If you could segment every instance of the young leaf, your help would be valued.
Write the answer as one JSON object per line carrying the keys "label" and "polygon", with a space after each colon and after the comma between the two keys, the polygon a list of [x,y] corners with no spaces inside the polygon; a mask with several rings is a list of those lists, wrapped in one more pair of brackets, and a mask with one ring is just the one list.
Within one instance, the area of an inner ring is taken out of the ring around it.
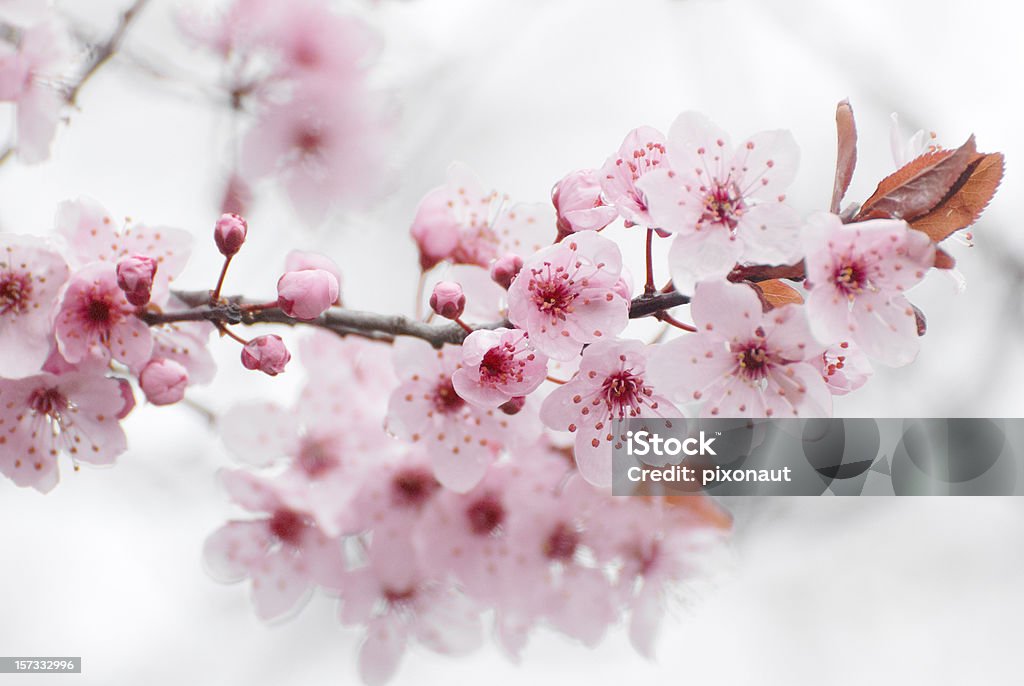
{"label": "young leaf", "polygon": [[799,304],[803,304],[803,299],[800,293],[795,289],[779,279],[772,279],[752,284],[757,291],[762,301],[763,306],[766,311],[783,305],[792,303]]}
{"label": "young leaf", "polygon": [[[1002,179],[1004,168],[1004,159],[1001,153],[977,154],[968,167],[939,204],[928,213],[911,222],[911,227],[926,233],[934,242],[940,242],[956,231],[967,227],[976,222],[994,195]],[[935,266],[939,266],[938,255]]]}
{"label": "young leaf", "polygon": [[857,161],[857,135],[854,117],[852,108],[848,100],[843,100],[837,104],[836,117],[838,145],[836,171],[830,209],[833,214],[838,214],[840,210],[840,205],[850,185]]}
{"label": "young leaf", "polygon": [[873,195],[863,204],[853,221],[879,218],[897,218],[912,221],[928,213],[938,205],[957,182],[976,156],[975,140],[973,134],[962,146],[953,150],[940,150],[920,156],[881,181]]}

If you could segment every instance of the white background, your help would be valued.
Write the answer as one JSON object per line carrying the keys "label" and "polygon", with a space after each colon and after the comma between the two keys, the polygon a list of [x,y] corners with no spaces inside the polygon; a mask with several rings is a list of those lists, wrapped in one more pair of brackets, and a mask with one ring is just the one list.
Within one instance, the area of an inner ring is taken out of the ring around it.
{"label": "white background", "polygon": [[[908,127],[933,129],[950,146],[975,133],[981,150],[1007,153],[1004,187],[976,231],[978,248],[953,248],[969,286],[962,296],[939,274],[912,295],[930,319],[920,359],[908,369],[881,370],[866,388],[836,404],[841,416],[1008,416],[1021,415],[1023,242],[1015,213],[1022,188],[1020,23],[1009,2],[907,2],[644,0],[635,2],[386,0],[356,7],[387,39],[375,80],[391,93],[402,120],[385,155],[393,164],[387,194],[367,212],[349,215],[313,231],[302,227],[284,204],[266,196],[250,218],[250,240],[229,279],[229,290],[270,295],[283,258],[281,244],[324,250],[342,265],[348,304],[386,312],[409,311],[417,269],[407,229],[419,196],[440,182],[451,159],[468,162],[486,183],[524,200],[545,200],[554,181],[573,168],[600,165],[631,128],[645,123],[665,129],[682,109],[701,109],[739,138],[762,128],[791,128],[803,150],[801,170],[790,198],[804,212],[824,208],[831,192],[835,102],[849,96],[859,120],[861,165],[848,198],[863,199],[890,169],[889,113],[899,111]],[[704,684],[1019,683],[1023,510],[1012,499],[819,499],[769,502],[758,517],[745,523],[710,580],[680,595],[653,664],[634,655],[620,630],[594,651],[541,632],[518,665],[513,667],[493,647],[454,661],[417,650],[408,655],[395,683],[617,684],[632,681]],[[357,635],[338,626],[331,601],[319,597],[295,620],[270,628],[255,620],[242,586],[220,587],[206,576],[199,561],[202,540],[232,513],[212,474],[229,460],[216,435],[192,409],[140,407],[127,422],[131,448],[111,470],[83,468],[45,496],[0,482],[0,655],[83,655],[82,676],[5,678],[104,684],[333,684],[353,682]],[[209,239],[225,169],[230,119],[193,85],[214,80],[213,63],[187,50],[173,28],[170,2],[154,1],[128,40],[126,56],[107,66],[80,96],[80,109],[58,136],[52,162],[31,168],[9,163],[0,169],[0,229],[45,234],[58,201],[85,193],[99,199],[116,215],[192,229],[200,238],[183,286],[210,287],[218,257]],[[232,344],[213,342],[222,368],[214,385],[197,391],[196,400],[217,410],[244,396],[286,396],[302,379],[242,373]],[[123,1],[71,0],[60,5],[88,34],[106,35]],[[640,255],[640,235],[622,232],[628,260]],[[153,80],[137,64],[155,64],[174,78]]]}

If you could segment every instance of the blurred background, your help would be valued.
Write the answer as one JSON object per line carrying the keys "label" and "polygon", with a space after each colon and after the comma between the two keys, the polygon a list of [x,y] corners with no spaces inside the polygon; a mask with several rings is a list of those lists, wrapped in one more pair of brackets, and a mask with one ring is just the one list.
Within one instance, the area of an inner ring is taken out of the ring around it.
{"label": "blurred background", "polygon": [[[398,118],[380,154],[388,165],[383,191],[362,210],[336,215],[319,227],[307,228],[275,189],[258,187],[245,251],[232,267],[227,292],[271,296],[287,247],[324,251],[340,263],[346,304],[382,312],[412,312],[418,268],[408,228],[421,195],[442,182],[449,161],[466,161],[489,186],[525,201],[546,201],[553,183],[571,169],[600,166],[631,128],[647,123],[665,131],[681,110],[700,109],[739,139],[760,129],[791,128],[802,149],[801,168],[789,198],[804,213],[827,207],[835,164],[834,104],[849,97],[858,118],[860,163],[847,199],[863,200],[894,167],[889,146],[890,113],[899,112],[907,131],[934,130],[942,144],[957,145],[975,132],[980,150],[1007,154],[1003,185],[975,232],[977,246],[951,248],[968,285],[961,295],[948,277],[934,273],[910,297],[928,316],[929,330],[915,365],[878,372],[863,389],[836,402],[836,416],[1011,417],[1022,413],[1024,244],[1013,214],[1022,186],[1020,23],[1014,5],[996,0],[899,1],[738,0],[382,0],[338,6],[365,18],[385,39],[371,78]],[[446,659],[416,648],[407,655],[395,684],[534,683],[854,684],[867,682],[912,684],[1017,683],[1024,590],[1018,580],[1024,559],[1024,509],[1014,499],[811,498],[758,502],[739,518],[736,537],[705,578],[680,592],[653,663],[634,654],[621,630],[592,651],[552,634],[538,634],[516,666],[491,646],[468,658]],[[0,655],[82,655],[83,675],[3,678],[107,684],[333,684],[354,682],[358,634],[338,626],[333,602],[318,597],[295,619],[270,628],[256,620],[242,586],[221,587],[206,576],[200,561],[201,542],[233,512],[213,478],[230,459],[202,413],[177,406],[139,409],[125,422],[131,447],[115,468],[71,473],[46,497],[0,480]],[[173,0],[151,0],[116,58],[80,93],[79,107],[58,134],[50,162],[30,167],[12,161],[0,167],[0,230],[46,234],[59,200],[88,194],[118,216],[189,229],[197,235],[194,257],[178,285],[209,289],[220,263],[209,234],[219,211],[232,143],[231,111],[208,94],[218,75],[216,61],[184,41],[175,24]],[[240,369],[235,346],[211,344],[221,365],[216,382],[193,393],[194,401],[216,412],[251,396],[286,398],[302,378],[267,378]],[[125,0],[69,0],[56,3],[83,35],[101,39],[114,27]],[[642,265],[642,236],[616,228],[629,264]],[[641,322],[634,333],[649,335],[657,328]]]}

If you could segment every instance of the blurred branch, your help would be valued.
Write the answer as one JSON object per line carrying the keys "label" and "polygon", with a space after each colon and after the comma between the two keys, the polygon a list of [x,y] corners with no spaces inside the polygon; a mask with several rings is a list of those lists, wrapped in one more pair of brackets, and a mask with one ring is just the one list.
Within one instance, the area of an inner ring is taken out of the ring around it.
{"label": "blurred branch", "polygon": [[[118,51],[130,27],[149,0],[135,0],[120,16],[117,26],[107,39],[93,48],[91,56],[77,80],[68,89],[65,96],[67,104],[71,106],[76,106],[78,97],[82,89],[91,79]],[[10,142],[0,153],[0,166],[12,157],[16,147]]]}

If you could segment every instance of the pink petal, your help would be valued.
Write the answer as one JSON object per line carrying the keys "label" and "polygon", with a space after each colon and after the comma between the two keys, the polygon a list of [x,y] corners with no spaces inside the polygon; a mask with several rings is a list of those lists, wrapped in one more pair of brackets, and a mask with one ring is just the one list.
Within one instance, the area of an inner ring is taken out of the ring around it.
{"label": "pink petal", "polygon": [[670,249],[668,257],[670,271],[676,290],[685,293],[692,293],[696,283],[703,280],[725,277],[733,268],[742,255],[743,245],[741,241],[734,239],[724,227],[712,225],[698,232],[677,235]]}

